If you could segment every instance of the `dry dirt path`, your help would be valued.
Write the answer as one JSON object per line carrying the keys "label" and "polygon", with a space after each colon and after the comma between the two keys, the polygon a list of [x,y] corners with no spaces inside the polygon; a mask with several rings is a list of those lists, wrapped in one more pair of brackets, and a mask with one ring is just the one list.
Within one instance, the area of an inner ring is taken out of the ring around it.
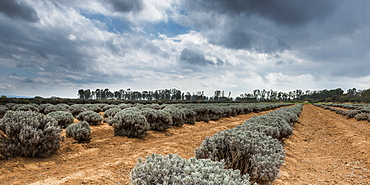
{"label": "dry dirt path", "polygon": [[277,185],[314,184],[346,184],[351,185],[370,184],[370,123],[366,121],[357,121],[354,119],[349,119],[332,111],[310,105],[304,105],[303,110],[299,119],[300,123],[296,123],[294,132],[290,138],[285,140],[286,157],[280,173],[281,177],[272,184]]}
{"label": "dry dirt path", "polygon": [[178,154],[184,158],[189,158],[194,157],[194,152],[196,148],[200,146],[205,137],[214,135],[218,131],[229,129],[241,124],[246,120],[252,117],[264,114],[271,111],[265,111],[258,113],[251,113],[229,118],[224,118],[218,121],[202,122],[198,122],[194,125],[188,125],[186,124],[182,127],[174,127],[164,132],[160,132],[150,131],[146,137],[141,139],[113,136],[113,128],[106,124],[96,126],[92,126],[92,141],[87,144],[82,144],[74,143],[72,138],[65,138],[61,148],[57,154],[45,159],[18,157],[8,161],[0,160],[0,185],[15,184],[31,184],[35,185],[40,184],[111,184],[129,184],[129,174],[131,170],[135,165],[138,157],[143,158],[148,155],[154,153],[166,155],[170,153]]}

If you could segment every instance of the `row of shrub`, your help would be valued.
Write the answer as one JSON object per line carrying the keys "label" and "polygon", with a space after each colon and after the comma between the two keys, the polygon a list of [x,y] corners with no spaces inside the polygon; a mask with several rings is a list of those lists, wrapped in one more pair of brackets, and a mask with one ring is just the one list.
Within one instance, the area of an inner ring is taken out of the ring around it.
{"label": "row of shrub", "polygon": [[[206,180],[202,183],[190,181],[184,184],[248,184],[255,182],[262,183],[267,183],[273,181],[278,175],[279,170],[285,156],[284,148],[279,139],[289,136],[293,130],[293,123],[298,121],[298,116],[302,109],[302,105],[297,105],[292,107],[282,108],[264,115],[252,118],[248,120],[241,125],[229,130],[221,131],[210,137],[206,138],[195,152],[196,159],[192,159],[188,160],[177,157],[166,156],[164,157],[157,155],[148,156],[146,161],[139,161],[131,173],[131,181],[135,184],[183,184],[176,181],[170,181],[170,179],[194,179],[203,178]],[[210,159],[218,164],[223,164],[218,171],[228,181],[221,181],[219,177],[212,172],[209,173],[209,177],[202,172],[216,168],[209,160]],[[233,170],[228,172],[222,171],[226,169]],[[230,173],[241,175],[231,175]],[[198,166],[199,163],[203,164]]]}
{"label": "row of shrub", "polygon": [[339,107],[347,109],[355,110],[359,110],[366,113],[370,113],[370,105],[368,104],[324,104],[324,105],[336,107]]}
{"label": "row of shrub", "polygon": [[[16,156],[35,157],[46,157],[57,151],[59,147],[61,129],[66,128],[67,137],[72,137],[80,142],[85,142],[90,140],[90,125],[100,124],[103,119],[97,112],[101,111],[105,111],[106,121],[114,127],[114,134],[119,135],[133,137],[143,137],[148,129],[161,131],[173,126],[180,126],[185,123],[194,124],[197,119],[198,115],[194,110],[201,110],[209,114],[206,119],[218,119],[221,117],[231,115],[230,112],[240,112],[245,111],[241,104],[231,108],[224,104],[221,109],[216,106],[192,105],[162,105],[154,104],[150,105],[134,104],[130,105],[126,104],[112,105],[101,104],[87,105],[68,105],[64,104],[60,105],[32,105],[34,104],[20,105],[8,104],[5,106],[0,106],[0,113],[2,113],[0,121],[0,157],[9,158]],[[260,111],[285,105],[287,104],[265,104],[261,105],[257,104],[244,104],[248,110],[255,111]],[[75,117],[82,122],[73,124]],[[75,110],[80,110],[80,107],[91,108],[88,110],[83,108],[81,112]],[[97,105],[101,109],[96,109]]]}
{"label": "row of shrub", "polygon": [[[333,107],[332,108],[333,104],[325,105],[327,104],[313,104],[316,106],[333,111],[336,113],[347,117],[347,119],[354,118],[359,121],[362,120],[366,120],[370,122],[370,116],[369,112],[367,108],[362,106],[346,106],[346,104],[341,104],[344,106],[338,105],[340,104],[335,104],[336,107],[339,107],[347,109],[352,109],[350,110],[346,110],[338,109]],[[358,110],[354,110],[357,108],[358,108]]]}
{"label": "row of shrub", "polygon": [[249,111],[260,111],[280,107],[287,104],[244,104],[246,108],[239,106],[231,106],[223,105],[225,106],[181,105],[166,105],[162,106],[150,105],[153,107],[147,106],[138,106],[127,108],[121,110],[116,107],[109,109],[104,113],[104,117],[109,117],[105,120],[114,127],[114,134],[121,136],[136,137],[140,138],[145,136],[146,132],[150,130],[162,131],[167,129],[172,126],[176,126],[180,127],[184,124],[195,124],[195,122],[201,120],[201,121],[218,120],[222,117],[236,115],[239,113],[245,113]]}
{"label": "row of shrub", "polygon": [[69,111],[75,116],[84,111],[104,112],[112,108],[116,108],[123,109],[131,107],[146,108],[150,108],[159,110],[169,106],[176,107],[183,107],[192,109],[201,115],[207,113],[211,115],[203,119],[200,115],[197,120],[198,121],[217,120],[219,116],[234,116],[240,114],[244,114],[250,112],[255,112],[260,111],[267,110],[271,109],[270,105],[272,106],[277,105],[277,103],[273,104],[263,103],[265,104],[251,103],[228,103],[206,104],[161,104],[163,105],[155,104],[128,104],[122,103],[117,105],[101,104],[75,104],[71,105],[65,104],[59,104],[55,105],[51,104],[19,104],[9,103],[5,105],[0,105],[0,116],[4,114],[7,110],[20,111],[29,111],[29,110],[37,112],[42,113],[46,115],[51,112],[60,111]]}

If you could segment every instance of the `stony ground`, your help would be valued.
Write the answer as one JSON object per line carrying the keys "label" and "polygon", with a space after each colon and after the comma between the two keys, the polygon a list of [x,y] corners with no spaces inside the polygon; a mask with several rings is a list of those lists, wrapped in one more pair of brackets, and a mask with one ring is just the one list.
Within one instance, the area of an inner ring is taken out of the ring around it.
{"label": "stony ground", "polygon": [[[218,121],[198,122],[194,125],[185,125],[181,127],[174,127],[164,132],[150,131],[146,138],[140,139],[113,136],[113,128],[106,124],[92,127],[92,141],[86,144],[75,143],[71,138],[65,138],[58,153],[48,158],[43,159],[18,157],[11,160],[0,160],[0,184],[125,184],[129,184],[129,173],[136,163],[138,157],[143,158],[151,153],[164,154],[175,153],[184,158],[194,157],[194,152],[205,137],[214,135],[218,131],[232,128],[242,123],[253,116],[264,114],[269,111],[258,113],[251,113],[230,118],[224,118]],[[333,112],[309,105],[305,105],[299,121],[295,126],[295,130],[292,136],[284,141],[287,154],[284,164],[281,169],[281,176],[273,184],[279,185],[284,184],[370,184],[370,147],[369,143],[370,131],[370,123],[365,121],[357,121],[353,119],[348,119]]]}

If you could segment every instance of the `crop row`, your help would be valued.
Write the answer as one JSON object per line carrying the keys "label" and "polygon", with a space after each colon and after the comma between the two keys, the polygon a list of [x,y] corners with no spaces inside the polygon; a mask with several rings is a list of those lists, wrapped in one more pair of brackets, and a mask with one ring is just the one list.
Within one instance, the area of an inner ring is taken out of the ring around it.
{"label": "crop row", "polygon": [[[188,104],[168,105],[148,104],[150,105],[134,104],[122,104],[118,105],[96,104],[88,104],[84,105],[78,104],[71,105],[61,104],[57,105],[45,104],[42,105],[30,104],[19,105],[15,104],[10,104],[0,107],[3,114],[0,120],[0,157],[9,158],[17,156],[34,157],[46,157],[56,152],[59,148],[59,143],[61,140],[61,129],[66,128],[67,137],[72,137],[80,142],[87,142],[91,140],[90,131],[90,125],[95,125],[100,124],[104,120],[114,127],[114,135],[133,137],[143,137],[149,129],[162,131],[172,126],[182,126],[184,123],[193,124],[197,121],[202,121],[217,120],[222,117],[261,111],[267,110],[287,105],[288,104],[269,104]],[[75,117],[82,122],[72,124]],[[104,111],[103,118],[98,112]]]}
{"label": "crop row", "polygon": [[292,107],[282,108],[264,115],[252,118],[246,121],[241,125],[234,128],[219,132],[203,141],[200,147],[196,149],[194,158],[188,160],[180,158],[176,155],[163,156],[155,154],[146,157],[145,161],[139,160],[135,167],[131,173],[131,179],[134,184],[178,184],[179,180],[186,180],[186,184],[251,184],[255,182],[262,183],[267,183],[273,181],[278,175],[279,170],[285,156],[285,150],[280,140],[292,134],[293,130],[293,123],[298,121],[298,116],[302,109],[302,105],[296,105]]}
{"label": "crop row", "polygon": [[[347,119],[354,118],[359,121],[362,120],[366,120],[370,122],[370,107],[367,105],[361,105],[343,104],[313,104],[316,106],[333,111],[338,114],[343,115],[347,117]],[[335,107],[339,107],[347,109],[351,109],[349,110],[345,110],[334,108]]]}

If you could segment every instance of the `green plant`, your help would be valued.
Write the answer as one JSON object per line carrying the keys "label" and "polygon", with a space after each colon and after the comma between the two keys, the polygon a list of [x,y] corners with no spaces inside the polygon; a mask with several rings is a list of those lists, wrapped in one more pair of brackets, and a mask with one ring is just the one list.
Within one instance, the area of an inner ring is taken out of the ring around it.
{"label": "green plant", "polygon": [[207,107],[209,108],[209,114],[210,120],[219,120],[224,114],[224,112],[222,108],[216,105],[211,106]]}
{"label": "green plant", "polygon": [[87,109],[84,105],[80,104],[75,104],[71,105],[68,109],[72,114],[74,117],[75,117],[82,112],[87,111]]}
{"label": "green plant", "polygon": [[42,115],[41,113],[30,111],[8,111],[0,121],[0,153],[3,157],[7,158],[11,158],[16,156],[33,157],[47,157],[54,153],[59,149],[60,145],[59,143],[61,139],[61,131],[60,127],[55,119],[51,117]]}
{"label": "green plant", "polygon": [[150,126],[150,130],[162,131],[168,129],[173,123],[170,113],[166,112],[167,111],[158,110],[150,108],[143,108],[141,112],[146,118]]}
{"label": "green plant", "polygon": [[369,119],[369,115],[365,113],[358,113],[360,114],[356,114],[354,117],[355,119],[359,121],[362,120],[368,120]]}
{"label": "green plant", "polygon": [[248,174],[241,175],[239,170],[224,169],[224,164],[221,162],[212,161],[208,159],[197,159],[193,158],[189,159],[184,159],[175,154],[176,155],[170,154],[167,156],[163,156],[156,154],[148,155],[145,161],[142,161],[139,157],[139,161],[133,169],[132,168],[130,179],[134,185],[148,185],[157,184],[176,185],[180,184],[193,185],[250,185]]}
{"label": "green plant", "polygon": [[162,110],[169,113],[171,115],[173,123],[173,126],[176,126],[181,127],[185,122],[185,112],[180,109],[173,107],[169,106],[163,109]]}
{"label": "green plant", "polygon": [[7,111],[9,111],[9,109],[5,106],[0,105],[0,119],[4,116]]}
{"label": "green plant", "polygon": [[194,125],[196,121],[197,116],[196,112],[191,109],[186,108],[182,108],[179,110],[182,110],[185,114],[185,122],[186,124],[190,124]]}
{"label": "green plant", "polygon": [[86,121],[91,125],[97,125],[101,123],[103,119],[99,114],[93,111],[85,111],[80,113],[79,113],[76,118],[81,121]]}
{"label": "green plant", "polygon": [[86,104],[83,106],[85,106],[87,110],[93,111],[97,113],[101,112],[102,110],[98,105],[94,104]]}
{"label": "green plant", "polygon": [[56,112],[52,112],[47,115],[51,117],[52,117],[59,123],[57,124],[61,126],[61,128],[66,128],[66,127],[74,122],[74,118],[72,114],[72,113],[65,111],[54,111]]}
{"label": "green plant", "polygon": [[199,106],[196,106],[192,107],[192,110],[195,111],[197,116],[196,117],[196,121],[203,121],[207,122],[210,121],[209,113],[209,109],[205,106],[201,106],[203,105]]}
{"label": "green plant", "polygon": [[347,119],[352,118],[353,118],[358,114],[362,112],[358,110],[350,110],[352,111],[347,111]]}
{"label": "green plant", "polygon": [[17,111],[30,111],[28,110],[32,111],[39,112],[39,108],[38,110],[39,106],[36,104],[25,104],[18,106],[16,110]]}
{"label": "green plant", "polygon": [[205,139],[202,143],[200,147],[196,149],[195,155],[197,159],[210,159],[214,161],[224,161],[226,168],[238,169],[243,174],[249,174],[251,179],[259,183],[263,183],[270,182],[276,179],[278,175],[280,167],[283,163],[284,155],[284,149],[278,140],[259,132],[251,131],[237,127],[235,128],[219,132],[212,136]]}
{"label": "green plant", "polygon": [[135,137],[141,138],[145,136],[146,135],[146,131],[150,129],[150,126],[146,119],[144,115],[137,111],[129,110],[125,109],[115,114],[115,116],[109,120],[110,124],[114,127],[114,135],[122,136]]}
{"label": "green plant", "polygon": [[66,137],[71,137],[81,143],[82,142],[89,142],[91,139],[91,129],[89,123],[85,121],[78,123],[70,124],[66,129]]}
{"label": "green plant", "polygon": [[123,109],[131,107],[131,105],[123,103],[118,105],[120,109]]}
{"label": "green plant", "polygon": [[53,105],[49,103],[45,103],[47,104],[41,104],[39,107],[39,112],[43,114],[44,114],[44,109],[45,111],[46,107]]}
{"label": "green plant", "polygon": [[264,115],[260,116],[256,116],[244,122],[242,126],[247,130],[256,131],[263,133],[274,138],[281,139],[288,136],[292,134],[293,130],[293,128],[287,121],[280,117],[271,115]]}
{"label": "green plant", "polygon": [[61,111],[68,111],[68,109],[64,106],[60,104],[56,105],[52,105],[48,106],[44,109],[44,114],[46,114],[46,115],[50,113],[50,112]]}
{"label": "green plant", "polygon": [[114,108],[121,108],[117,105],[105,105],[102,109],[103,113],[104,112],[109,109]]}
{"label": "green plant", "polygon": [[111,108],[107,110],[106,110],[103,115],[104,118],[112,117],[118,112],[122,110],[119,108]]}

